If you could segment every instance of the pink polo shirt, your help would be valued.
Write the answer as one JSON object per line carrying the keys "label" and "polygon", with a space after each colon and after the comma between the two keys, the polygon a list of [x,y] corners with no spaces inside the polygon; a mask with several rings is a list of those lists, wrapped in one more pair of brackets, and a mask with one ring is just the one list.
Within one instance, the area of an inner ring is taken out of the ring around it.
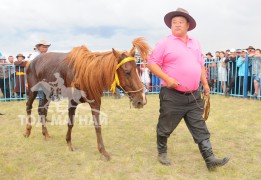
{"label": "pink polo shirt", "polygon": [[[188,37],[187,45],[179,38],[173,35],[170,35],[165,38],[156,44],[156,46],[152,52],[152,53],[148,60],[148,64],[155,64],[159,65],[162,69],[164,73],[173,78],[177,80],[181,85],[176,88],[178,90],[183,92],[188,91],[188,89],[193,91],[198,89],[201,75],[201,69],[204,65],[204,61],[199,43],[195,38]],[[162,80],[162,84],[164,87],[167,83]]]}

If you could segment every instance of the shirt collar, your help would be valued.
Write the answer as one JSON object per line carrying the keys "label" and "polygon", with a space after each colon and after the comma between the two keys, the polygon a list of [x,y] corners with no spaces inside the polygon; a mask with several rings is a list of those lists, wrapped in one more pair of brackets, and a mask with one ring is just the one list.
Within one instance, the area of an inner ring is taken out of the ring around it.
{"label": "shirt collar", "polygon": [[[172,34],[169,36],[174,39],[180,39],[180,38]],[[191,37],[188,35],[187,34],[188,40],[192,40],[192,37]]]}

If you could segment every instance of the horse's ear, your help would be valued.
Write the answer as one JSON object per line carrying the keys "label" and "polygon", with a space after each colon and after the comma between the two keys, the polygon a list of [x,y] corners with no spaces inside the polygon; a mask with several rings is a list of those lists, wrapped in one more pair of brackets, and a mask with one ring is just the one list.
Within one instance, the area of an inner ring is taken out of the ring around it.
{"label": "horse's ear", "polygon": [[117,59],[120,59],[120,53],[119,53],[113,48],[112,47],[112,51],[114,55]]}
{"label": "horse's ear", "polygon": [[133,57],[135,56],[135,46],[133,46],[131,50],[129,52],[130,56]]}

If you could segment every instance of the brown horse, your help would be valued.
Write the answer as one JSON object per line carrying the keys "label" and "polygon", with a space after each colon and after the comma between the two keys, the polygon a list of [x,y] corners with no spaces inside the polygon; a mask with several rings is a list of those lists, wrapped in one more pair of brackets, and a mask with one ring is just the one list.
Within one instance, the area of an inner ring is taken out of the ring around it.
{"label": "brown horse", "polygon": [[[68,125],[68,130],[66,136],[67,144],[70,150],[74,149],[71,142],[71,133],[74,122],[74,117],[76,108],[79,103],[89,103],[91,108],[97,137],[98,150],[107,161],[111,158],[106,151],[103,143],[99,116],[99,112],[101,104],[101,97],[103,92],[110,89],[114,90],[116,86],[127,94],[135,108],[142,108],[146,103],[146,99],[141,81],[137,72],[137,66],[134,60],[135,48],[139,51],[143,59],[147,58],[150,48],[143,38],[137,38],[132,41],[133,46],[129,52],[125,51],[118,51],[114,50],[106,52],[92,52],[84,46],[74,48],[70,53],[57,53],[51,52],[37,56],[27,67],[27,80],[29,89],[33,88],[36,84],[42,81],[47,82],[54,82],[55,80],[54,74],[59,73],[59,78],[63,79],[62,83],[66,88],[70,87],[84,92],[87,97],[81,97],[79,101],[77,102],[72,99],[70,103],[74,106],[69,106],[68,112],[69,116]],[[32,128],[31,119],[31,111],[33,102],[37,95],[37,91],[30,91],[28,100],[26,104],[27,118],[27,123],[24,135],[25,137],[29,137]],[[47,130],[46,124],[47,108],[39,108],[38,112],[42,123],[42,133],[47,140],[50,137]],[[43,107],[48,107],[49,102],[44,94]]]}

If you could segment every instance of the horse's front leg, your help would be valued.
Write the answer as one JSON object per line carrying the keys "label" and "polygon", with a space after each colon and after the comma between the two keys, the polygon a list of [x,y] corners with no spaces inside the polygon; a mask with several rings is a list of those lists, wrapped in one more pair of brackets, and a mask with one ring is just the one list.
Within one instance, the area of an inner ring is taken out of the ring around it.
{"label": "horse's front leg", "polygon": [[110,156],[105,149],[103,142],[103,140],[101,131],[100,116],[99,118],[100,111],[100,107],[97,107],[93,108],[92,106],[92,113],[95,129],[96,130],[97,142],[99,152],[102,154],[101,158],[102,160],[106,160],[106,161],[110,160]]}
{"label": "horse's front leg", "polygon": [[75,119],[75,111],[77,107],[78,103],[74,102],[73,100],[69,100],[68,115],[69,115],[68,126],[68,130],[66,135],[66,139],[69,150],[74,151],[74,149],[71,142],[71,135],[72,129],[74,125]]}
{"label": "horse's front leg", "polygon": [[42,123],[42,133],[45,138],[45,140],[51,139],[50,138],[50,136],[48,132],[46,123],[46,119],[48,108],[50,102],[47,99],[45,94],[44,93],[44,97],[41,105],[38,110],[39,115],[40,119],[40,120]]}

